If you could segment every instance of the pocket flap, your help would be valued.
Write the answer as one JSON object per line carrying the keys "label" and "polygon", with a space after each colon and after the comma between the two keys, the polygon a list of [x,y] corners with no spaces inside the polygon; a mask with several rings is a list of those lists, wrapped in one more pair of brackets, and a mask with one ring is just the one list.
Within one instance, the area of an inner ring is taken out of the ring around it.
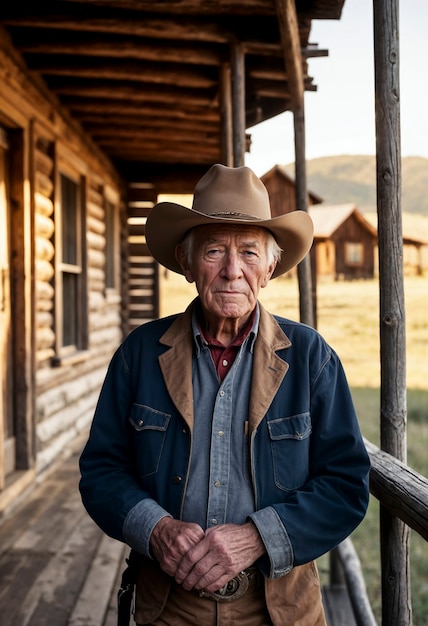
{"label": "pocket flap", "polygon": [[149,429],[151,430],[166,431],[171,415],[166,413],[161,412],[145,405],[134,404],[131,409],[129,420],[135,430],[140,431]]}
{"label": "pocket flap", "polygon": [[312,430],[311,426],[310,413],[303,413],[301,414],[282,418],[269,421],[268,423],[269,435],[272,440],[289,439],[295,439],[299,440],[308,437]]}

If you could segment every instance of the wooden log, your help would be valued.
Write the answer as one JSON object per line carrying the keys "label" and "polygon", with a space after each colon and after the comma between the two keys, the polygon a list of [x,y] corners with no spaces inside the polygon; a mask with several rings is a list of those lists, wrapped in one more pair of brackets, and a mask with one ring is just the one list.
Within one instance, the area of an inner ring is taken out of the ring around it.
{"label": "wooden log", "polygon": [[47,327],[49,328],[53,326],[53,314],[49,311],[42,310],[42,311],[38,310],[40,311],[36,311],[35,319],[36,325],[36,332],[39,332],[41,328]]}
{"label": "wooden log", "polygon": [[[375,115],[376,119],[376,167],[379,257],[381,364],[381,448],[404,462],[407,454],[406,437],[406,371],[405,311],[402,251],[400,111],[399,58],[399,19],[398,0],[374,0]],[[411,624],[411,604],[409,550],[409,530],[400,519],[396,518],[382,505],[380,509],[381,558],[382,572],[382,620],[384,624]]]}
{"label": "wooden log", "polygon": [[54,189],[54,185],[51,176],[46,174],[40,170],[36,170],[35,177],[35,187],[36,191],[40,193],[46,197],[51,198]]}
{"label": "wooden log", "polygon": [[245,56],[242,45],[236,42],[231,47],[232,94],[232,114],[233,126],[232,130],[233,140],[233,159],[235,168],[245,164],[245,130],[246,126],[245,113]]}
{"label": "wooden log", "polygon": [[49,216],[53,214],[54,206],[52,200],[45,195],[37,191],[36,191],[34,195],[35,209],[38,214],[45,216]]}
{"label": "wooden log", "polygon": [[35,286],[36,296],[36,300],[49,300],[53,299],[54,295],[54,288],[50,283],[43,281],[37,280]]}
{"label": "wooden log", "polygon": [[87,216],[96,219],[103,221],[105,217],[105,212],[103,207],[96,203],[88,201],[86,205],[87,211]]}
{"label": "wooden log", "polygon": [[346,584],[357,626],[377,626],[377,625],[369,600],[360,561],[350,538],[347,538],[337,546],[337,550],[339,558],[345,577]]}
{"label": "wooden log", "polygon": [[55,334],[51,328],[46,326],[36,328],[35,338],[36,348],[37,351],[49,349],[54,346],[55,340]]}
{"label": "wooden log", "polygon": [[365,441],[366,447],[371,459],[370,488],[372,493],[391,514],[400,519],[428,541],[428,479],[415,471],[391,455],[379,449],[372,443]]}
{"label": "wooden log", "polygon": [[[53,159],[45,152],[40,150],[41,149],[36,149],[34,153],[35,162],[35,166],[36,172],[41,174],[45,176],[46,178],[51,179],[52,174],[54,165]],[[50,148],[49,142],[45,149],[49,150]],[[35,147],[40,148],[40,145]]]}
{"label": "wooden log", "polygon": [[54,231],[55,227],[53,220],[49,217],[39,212],[36,212],[34,218],[34,226],[35,234],[42,237],[49,239],[52,235]]}
{"label": "wooden log", "polygon": [[54,269],[51,263],[45,260],[39,259],[35,259],[35,273],[36,279],[42,281],[46,281],[46,282],[50,281],[54,274]]}
{"label": "wooden log", "polygon": [[106,228],[105,222],[92,215],[87,215],[87,219],[86,220],[88,231],[92,231],[98,235],[104,235]]}
{"label": "wooden log", "polygon": [[50,240],[36,235],[35,240],[35,254],[37,258],[48,261],[51,261],[55,253],[54,247]]}

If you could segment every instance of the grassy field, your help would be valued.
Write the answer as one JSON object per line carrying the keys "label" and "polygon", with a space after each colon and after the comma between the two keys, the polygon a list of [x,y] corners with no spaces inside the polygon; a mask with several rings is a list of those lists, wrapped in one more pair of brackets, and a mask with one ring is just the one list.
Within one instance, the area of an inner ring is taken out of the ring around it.
{"label": "grassy field", "polygon": [[[379,395],[380,377],[379,354],[379,289],[377,280],[369,281],[337,282],[320,282],[317,291],[318,313],[318,329],[340,356],[346,371],[364,436],[379,446],[379,422],[380,408]],[[422,474],[428,476],[428,288],[428,277],[405,277],[406,323],[406,346],[408,427],[407,436],[409,465]],[[369,595],[376,617],[380,624],[380,575],[378,502],[372,497],[367,516],[352,537],[361,560]],[[411,534],[411,563],[413,626],[428,626],[428,544],[415,533]],[[297,280],[288,278],[278,278],[270,283],[261,293],[261,301],[271,312],[299,320]],[[161,282],[161,315],[167,315],[184,309],[196,293],[193,285],[188,285],[183,278],[170,273]],[[328,560],[324,557],[319,564],[322,577],[327,576]]]}

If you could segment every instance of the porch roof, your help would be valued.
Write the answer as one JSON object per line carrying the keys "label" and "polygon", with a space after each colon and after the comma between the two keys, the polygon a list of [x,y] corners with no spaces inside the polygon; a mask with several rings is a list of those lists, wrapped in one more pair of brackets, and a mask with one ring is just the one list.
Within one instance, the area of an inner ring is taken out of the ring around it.
{"label": "porch roof", "polygon": [[[0,46],[13,48],[19,61],[30,70],[34,80],[55,103],[60,102],[66,112],[111,160],[126,180],[141,180],[141,171],[152,173],[151,179],[174,176],[184,189],[173,188],[184,193],[193,188],[194,181],[214,162],[223,162],[221,141],[223,126],[222,68],[230,64],[232,46],[238,45],[245,54],[245,129],[293,108],[295,100],[289,66],[296,60],[296,50],[284,50],[288,43],[281,34],[281,19],[290,20],[290,15],[284,13],[287,3],[282,0],[186,0],[176,1],[116,0],[43,0],[36,2],[18,0],[3,4],[0,13]],[[328,54],[309,41],[312,19],[340,19],[344,0],[296,0],[297,30],[300,47],[299,59],[305,91],[315,91],[316,87],[308,73],[308,58]]]}

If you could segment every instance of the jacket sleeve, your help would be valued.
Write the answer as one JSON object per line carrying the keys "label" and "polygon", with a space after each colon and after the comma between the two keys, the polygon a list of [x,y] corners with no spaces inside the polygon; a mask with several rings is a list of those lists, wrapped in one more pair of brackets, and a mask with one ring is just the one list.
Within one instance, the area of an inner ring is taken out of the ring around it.
{"label": "jacket sleeve", "polygon": [[308,368],[312,375],[308,382],[310,397],[310,410],[312,430],[310,437],[308,479],[303,486],[288,493],[283,504],[273,505],[282,521],[291,543],[294,555],[294,565],[299,565],[310,561],[331,550],[350,534],[364,517],[369,502],[369,489],[368,485],[370,464],[362,437],[347,381],[340,361],[336,354],[321,339],[320,344],[323,358],[319,359],[317,369]]}
{"label": "jacket sleeve", "polygon": [[129,368],[125,356],[125,349],[122,345],[112,358],[98,401],[88,441],[80,458],[81,481],[79,485],[83,503],[89,514],[105,533],[119,540],[124,541],[122,528],[127,515],[136,504],[150,495],[139,484],[132,460],[130,434],[128,420],[132,399],[132,388]]}

